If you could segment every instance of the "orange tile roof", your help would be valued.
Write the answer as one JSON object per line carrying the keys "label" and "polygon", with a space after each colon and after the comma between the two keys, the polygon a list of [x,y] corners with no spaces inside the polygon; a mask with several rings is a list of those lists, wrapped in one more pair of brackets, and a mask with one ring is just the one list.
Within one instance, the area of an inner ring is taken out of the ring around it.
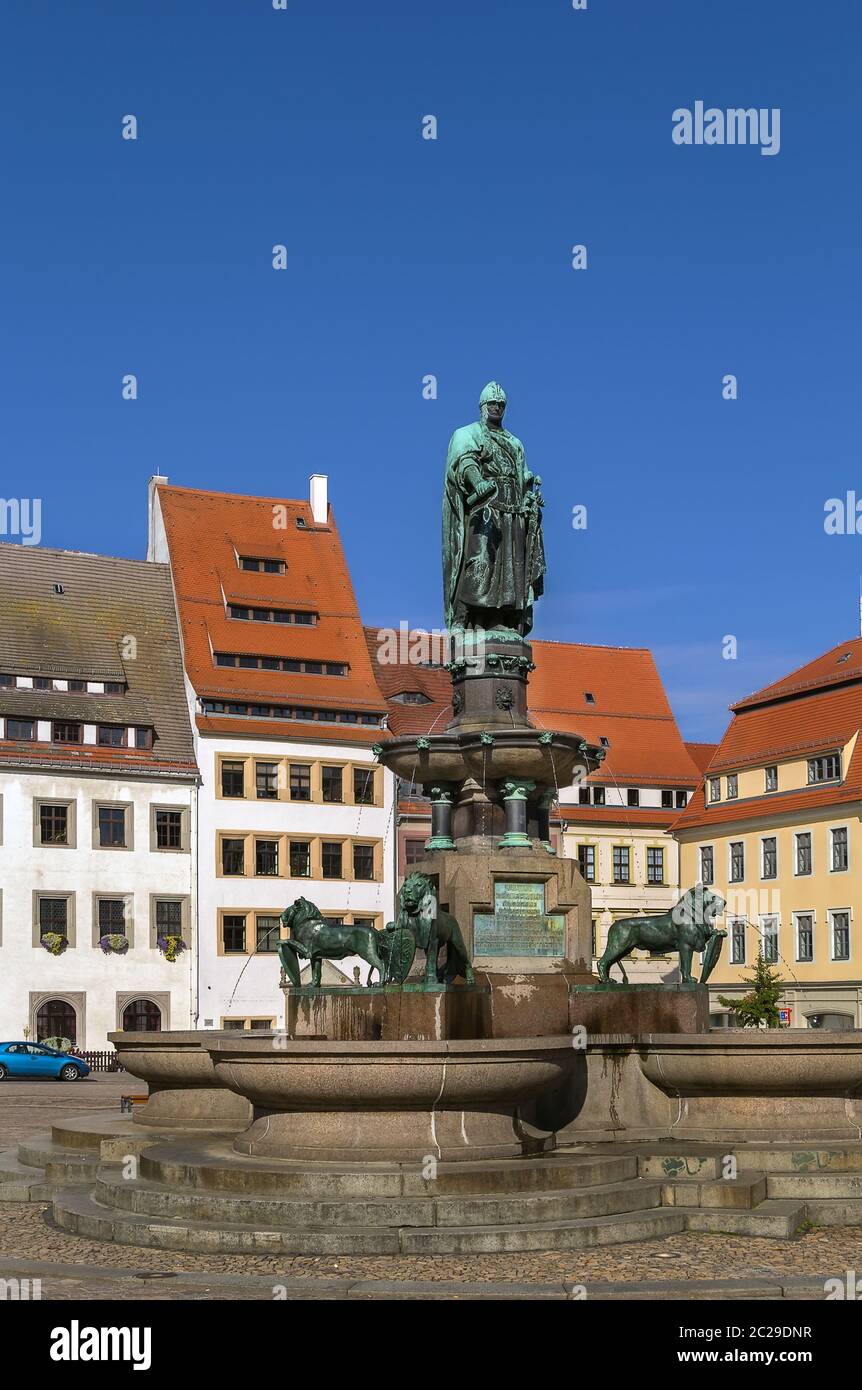
{"label": "orange tile roof", "polygon": [[[834,649],[730,708],[735,714],[710,764],[710,774],[789,760],[801,760],[843,747],[862,726],[862,639],[855,639]],[[783,814],[789,815],[862,799],[862,740],[858,742],[841,784],[819,785],[750,798],[706,804],[703,784],[671,827],[674,832]],[[837,657],[849,651],[850,659],[835,672]]]}
{"label": "orange tile roof", "polygon": [[[188,676],[199,697],[224,701],[297,705],[384,714],[387,708],[376,683],[343,550],[331,509],[326,526],[315,524],[308,502],[217,493],[161,484],[158,491],[172,565]],[[212,654],[217,652],[348,663],[347,676],[313,675],[216,666]],[[270,623],[227,618],[226,603],[317,613],[315,625]],[[297,724],[266,719],[199,719],[199,728],[292,737]],[[237,556],[281,559],[287,567],[282,575],[241,570]],[[328,740],[352,741],[360,729],[351,724],[322,724],[319,733]],[[302,724],[305,739],[318,736],[315,724]]]}
{"label": "orange tile roof", "polygon": [[[537,727],[580,733],[590,742],[598,744],[603,735],[610,741],[606,759],[589,780],[599,784],[628,783],[693,787],[701,774],[682,741],[651,653],[646,649],[619,648],[536,640],[532,644],[535,667],[528,686],[529,717]],[[378,683],[389,704],[389,728],[397,735],[443,730],[452,717],[450,680],[447,671],[405,663],[382,663],[379,658],[379,628],[367,628],[366,637]],[[418,691],[429,697],[430,704],[403,705],[392,698],[404,691]],[[593,694],[595,703],[587,703],[585,693]]]}
{"label": "orange tile roof", "polygon": [[701,772],[705,772],[720,744],[709,742],[690,742],[686,741],[685,746],[692,760]]}

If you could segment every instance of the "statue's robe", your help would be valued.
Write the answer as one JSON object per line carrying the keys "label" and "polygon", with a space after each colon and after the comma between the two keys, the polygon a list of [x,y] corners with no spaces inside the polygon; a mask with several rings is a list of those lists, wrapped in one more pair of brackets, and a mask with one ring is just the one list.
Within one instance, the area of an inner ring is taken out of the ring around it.
{"label": "statue's robe", "polygon": [[[447,453],[443,514],[443,555],[445,615],[448,629],[467,626],[510,627],[526,635],[532,627],[532,602],[542,593],[545,562],[539,506],[524,505],[532,486],[521,441],[503,428],[493,429],[479,421],[455,430]],[[467,497],[472,490],[464,475],[471,464],[477,466],[483,480],[494,481],[497,492],[468,508]]]}

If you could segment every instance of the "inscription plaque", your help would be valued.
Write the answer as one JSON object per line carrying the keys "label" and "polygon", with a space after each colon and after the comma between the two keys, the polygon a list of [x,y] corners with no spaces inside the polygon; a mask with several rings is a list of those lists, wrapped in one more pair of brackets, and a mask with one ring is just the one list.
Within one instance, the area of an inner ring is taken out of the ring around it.
{"label": "inscription plaque", "polygon": [[477,956],[542,956],[563,957],[565,953],[565,915],[545,913],[545,884],[541,882],[498,881],[494,885],[494,912],[474,914],[474,934],[473,953]]}

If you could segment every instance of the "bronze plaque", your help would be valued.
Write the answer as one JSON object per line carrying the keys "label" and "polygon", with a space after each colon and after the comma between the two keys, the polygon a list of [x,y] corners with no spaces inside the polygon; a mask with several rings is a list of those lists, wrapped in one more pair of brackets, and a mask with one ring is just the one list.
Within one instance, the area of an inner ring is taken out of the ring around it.
{"label": "bronze plaque", "polygon": [[545,887],[544,882],[496,881],[494,886],[495,896],[494,912],[474,914],[473,956],[548,956],[565,957],[565,915],[545,913]]}

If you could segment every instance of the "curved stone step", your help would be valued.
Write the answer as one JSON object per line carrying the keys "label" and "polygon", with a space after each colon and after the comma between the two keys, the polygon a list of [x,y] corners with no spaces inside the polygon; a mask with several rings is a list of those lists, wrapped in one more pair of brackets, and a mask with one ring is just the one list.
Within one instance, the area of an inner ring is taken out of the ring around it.
{"label": "curved stone step", "polygon": [[807,1200],[837,1198],[850,1199],[854,1198],[862,1204],[862,1173],[837,1170],[833,1171],[815,1171],[799,1173],[781,1173],[769,1174],[767,1178],[768,1196],[776,1198],[798,1198]]}
{"label": "curved stone step", "polygon": [[862,1226],[862,1202],[858,1198],[852,1199],[807,1197],[805,1202],[807,1218],[816,1225]]}
{"label": "curved stone step", "polygon": [[768,1199],[752,1210],[739,1210],[715,1208],[710,1210],[688,1209],[687,1229],[702,1232],[737,1234],[768,1237],[778,1239],[792,1239],[807,1216],[806,1203],[791,1200]]}
{"label": "curved stone step", "polygon": [[98,1240],[111,1240],[127,1245],[198,1252],[293,1254],[319,1254],[473,1253],[585,1248],[597,1245],[644,1239],[685,1230],[686,1216],[680,1211],[659,1208],[567,1221],[532,1222],[517,1226],[379,1228],[307,1229],[263,1229],[172,1218],[164,1219],[107,1209],[86,1192],[72,1189],[59,1194],[54,1200],[54,1219],[61,1228]]}
{"label": "curved stone step", "polygon": [[54,1143],[49,1132],[30,1136],[17,1145],[18,1162],[26,1166],[42,1170],[43,1183],[61,1185],[69,1183],[77,1184],[91,1182],[97,1173],[99,1162],[98,1153],[88,1149],[64,1149]]}
{"label": "curved stone step", "polygon": [[139,1172],[143,1179],[177,1188],[227,1192],[235,1195],[358,1199],[470,1195],[566,1190],[637,1178],[637,1158],[628,1156],[557,1155],[490,1162],[438,1164],[435,1178],[425,1178],[420,1164],[322,1164],[254,1159],[236,1154],[227,1141],[187,1146],[179,1139],[166,1143],[154,1143],[141,1153]]}
{"label": "curved stone step", "polygon": [[661,1184],[636,1180],[545,1192],[502,1193],[489,1196],[303,1200],[293,1195],[253,1197],[176,1188],[139,1179],[129,1182],[118,1172],[101,1169],[95,1191],[95,1201],[106,1208],[163,1218],[178,1218],[241,1225],[259,1225],[296,1228],[409,1227],[525,1224],[529,1222],[571,1219],[653,1207],[661,1205]]}

